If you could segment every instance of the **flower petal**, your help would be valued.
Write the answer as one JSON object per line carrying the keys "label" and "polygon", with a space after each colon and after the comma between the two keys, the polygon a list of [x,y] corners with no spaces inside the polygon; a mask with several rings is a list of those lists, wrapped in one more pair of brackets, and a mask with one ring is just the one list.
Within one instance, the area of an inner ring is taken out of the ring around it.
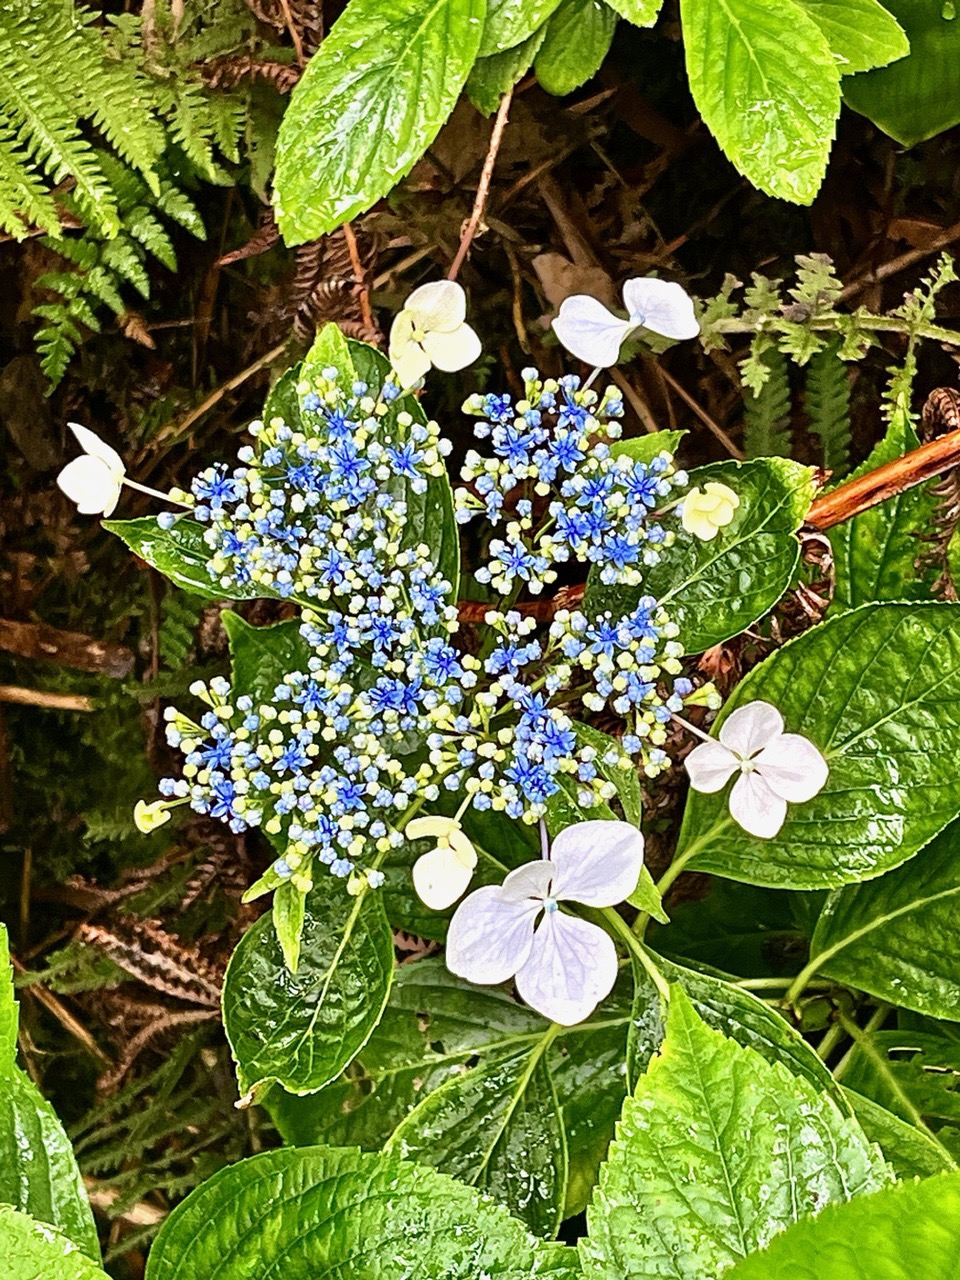
{"label": "flower petal", "polygon": [[407,839],[416,840],[423,838],[448,838],[452,832],[459,830],[459,824],[455,819],[438,815],[431,815],[410,820],[404,829],[404,834]]}
{"label": "flower petal", "polygon": [[549,857],[554,869],[551,897],[598,907],[613,906],[623,901],[635,890],[643,864],[644,850],[643,835],[630,823],[607,820],[591,820],[572,825],[562,830],[554,840]]}
{"label": "flower petal", "polygon": [[718,524],[713,520],[697,506],[689,505],[685,499],[681,513],[681,523],[683,528],[692,535],[704,541],[709,541],[716,537],[718,532]]}
{"label": "flower petal", "polygon": [[730,793],[729,809],[734,820],[749,833],[759,838],[768,839],[776,835],[785,820],[787,808],[786,802],[774,793],[757,771],[741,774]]}
{"label": "flower petal", "polygon": [[719,741],[742,759],[749,759],[784,732],[784,723],[779,711],[770,704],[762,701],[753,701],[734,711],[725,720],[719,731]]}
{"label": "flower petal", "polygon": [[552,326],[558,339],[567,350],[587,364],[597,367],[609,367],[616,364],[623,341],[635,326],[617,317],[596,299],[585,295],[574,295],[563,302]]}
{"label": "flower petal", "polygon": [[102,460],[86,454],[72,460],[57,476],[57,484],[70,500],[76,504],[80,513],[110,515],[117,505],[122,486],[121,482]]}
{"label": "flower petal", "polygon": [[827,762],[811,741],[801,735],[786,733],[776,738],[756,756],[754,762],[756,769],[773,792],[784,800],[792,802],[805,802],[818,793],[826,783],[829,772]]}
{"label": "flower petal", "polygon": [[415,891],[427,907],[438,911],[445,910],[465,893],[473,876],[473,866],[468,866],[455,850],[448,848],[435,848],[422,855],[414,865],[412,874]]}
{"label": "flower petal", "polygon": [[99,460],[119,479],[125,475],[125,466],[121,457],[118,453],[91,430],[80,424],[71,422],[67,424],[80,446],[86,454]]}
{"label": "flower petal", "polygon": [[442,280],[424,284],[413,291],[408,297],[403,309],[412,312],[419,328],[423,330],[437,332],[452,332],[464,323],[466,316],[466,296],[462,287],[454,281]]}
{"label": "flower petal", "polygon": [[482,985],[498,984],[512,977],[525,962],[533,945],[535,919],[543,907],[539,900],[527,898],[512,902],[505,898],[500,886],[485,886],[470,894],[455,911],[448,931],[445,955],[447,967],[451,972],[467,981]]}
{"label": "flower petal", "polygon": [[738,761],[730,750],[718,742],[712,741],[700,743],[687,757],[684,763],[694,790],[705,793],[712,793],[721,790],[738,769]]}
{"label": "flower petal", "polygon": [[531,952],[516,974],[517,991],[527,1004],[551,1020],[567,1027],[585,1019],[613,988],[618,972],[616,949],[610,936],[597,925],[560,912],[546,913],[536,932]]}
{"label": "flower petal", "polygon": [[452,372],[462,369],[476,361],[483,352],[479,337],[469,325],[462,324],[452,332],[427,331],[423,339],[423,346],[434,367],[443,371]]}
{"label": "flower petal", "polygon": [[677,340],[694,338],[700,333],[700,326],[695,316],[693,301],[680,284],[651,277],[628,279],[623,288],[624,301],[633,322],[662,336]]}
{"label": "flower petal", "polygon": [[392,348],[391,363],[401,388],[405,390],[411,387],[427,374],[432,366],[429,358],[421,345],[412,341],[397,349]]}
{"label": "flower petal", "polygon": [[516,902],[533,897],[539,898],[550,896],[554,870],[552,862],[539,859],[525,864],[509,873],[503,882],[502,891],[506,900]]}

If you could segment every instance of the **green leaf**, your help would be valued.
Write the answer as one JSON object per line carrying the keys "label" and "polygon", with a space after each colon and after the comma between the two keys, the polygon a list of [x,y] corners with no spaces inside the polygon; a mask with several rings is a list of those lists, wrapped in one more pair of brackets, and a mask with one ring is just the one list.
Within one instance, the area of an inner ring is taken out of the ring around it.
{"label": "green leaf", "polygon": [[520,1053],[453,1078],[429,1095],[396,1129],[385,1150],[439,1169],[493,1195],[540,1236],[554,1237],[563,1215],[567,1178],[567,1149],[561,1113],[550,1071],[541,1054]]}
{"label": "green leaf", "polygon": [[98,1236],[82,1179],[69,1141],[51,1105],[43,1098],[32,1081],[16,1065],[18,1010],[14,995],[6,929],[0,924],[0,1203],[9,1205],[58,1230],[88,1257],[99,1259]]}
{"label": "green leaf", "polygon": [[930,1016],[960,1020],[960,826],[954,823],[910,861],[877,879],[840,890],[830,896],[815,930],[811,946],[811,969],[888,1001]]}
{"label": "green leaf", "polygon": [[189,1196],[165,1222],[149,1255],[146,1280],[182,1280],[186,1276],[219,1280],[280,1274],[286,1280],[441,1280],[521,1280],[548,1275],[557,1280],[576,1280],[577,1272],[571,1251],[532,1238],[519,1222],[454,1179],[382,1154],[318,1147],[265,1152],[221,1170]]}
{"label": "green leaf", "polygon": [[688,74],[693,97],[704,121],[727,156],[756,187],[774,197],[809,205],[823,182],[840,108],[839,70],[823,32],[797,0],[681,0],[681,17]]}
{"label": "green leaf", "polygon": [[540,85],[549,93],[559,97],[569,94],[596,74],[611,45],[618,15],[602,0],[562,0],[547,25],[544,41],[535,58],[534,66]]}
{"label": "green leaf", "polygon": [[585,1276],[595,1280],[639,1280],[656,1275],[692,1280],[714,1277],[805,1214],[816,1212],[827,1200],[842,1200],[881,1187],[888,1178],[884,1164],[854,1120],[842,1114],[830,1098],[777,1063],[772,1063],[706,1026],[680,985],[671,988],[666,1040],[625,1106],[588,1215],[588,1237],[579,1243]]}
{"label": "green leaf", "polygon": [[637,437],[613,442],[610,446],[610,452],[613,457],[626,456],[637,462],[649,463],[663,452],[674,455],[685,432],[679,430],[662,430]]}
{"label": "green leaf", "polygon": [[909,54],[910,45],[902,28],[890,12],[876,0],[801,0],[802,5],[822,31],[843,75],[848,75],[887,65]]}
{"label": "green leaf", "polygon": [[764,1249],[745,1260],[728,1273],[727,1280],[881,1280],[954,1280],[960,1260],[960,1174],[948,1173],[916,1183],[902,1183],[846,1204],[830,1205],[815,1218],[799,1222]]}
{"label": "green leaf", "polygon": [[606,733],[578,721],[573,721],[579,745],[594,749],[596,753],[595,763],[599,773],[616,787],[617,795],[627,822],[640,828],[643,810],[642,794],[639,773],[635,763],[623,751],[618,741]]}
{"label": "green leaf", "polygon": [[233,688],[240,693],[251,695],[256,703],[272,701],[275,688],[292,672],[306,672],[311,650],[301,636],[299,619],[294,619],[268,626],[253,626],[233,611],[225,610],[222,615],[231,655]]}
{"label": "green leaf", "polygon": [[744,630],[773,607],[792,583],[800,554],[796,533],[807,514],[813,493],[813,471],[787,459],[767,458],[748,462],[715,464],[691,471],[691,486],[715,480],[731,487],[741,499],[733,521],[708,543],[680,529],[673,546],[664,550],[658,563],[646,570],[640,588],[612,588],[602,586],[597,575],[590,574],[584,608],[594,614],[608,609],[619,615],[633,609],[642,595],[655,595],[680,626],[680,639],[688,653],[700,652]]}
{"label": "green leaf", "polygon": [[6,1273],[5,1280],[109,1280],[107,1274],[94,1262],[77,1248],[65,1235],[48,1225],[34,1221],[31,1217],[6,1204],[0,1204],[0,1253],[7,1260],[4,1266]]}
{"label": "green leaf", "polygon": [[[622,1068],[630,1013],[629,974],[590,1019],[553,1039],[550,1027],[539,1015],[512,1000],[502,989],[471,987],[449,974],[441,958],[429,958],[400,968],[381,1022],[357,1060],[341,1078],[310,1098],[272,1092],[265,1102],[285,1142],[303,1145],[319,1141],[380,1151],[395,1130],[419,1132],[426,1116],[430,1119],[442,1171],[463,1173],[457,1149],[460,1108],[470,1111],[459,1099],[484,1098],[484,1089],[505,1063],[515,1087],[524,1070],[532,1070],[530,1093],[525,1085],[516,1103],[522,1115],[510,1118],[497,1143],[497,1153],[517,1149],[519,1138],[512,1126],[537,1113],[557,1155],[554,1103],[533,1077],[541,1060],[552,1078],[569,1158],[564,1217],[583,1211],[624,1099],[625,1085]],[[521,1171],[499,1162],[491,1173],[481,1170],[491,1194],[510,1205]],[[487,1139],[481,1123],[471,1113],[463,1120],[478,1143]],[[432,1102],[439,1091],[445,1103],[442,1109]],[[484,1105],[496,1107],[499,1100],[487,1098]],[[419,1158],[432,1160],[427,1149]],[[530,1206],[540,1215],[541,1203]]]}
{"label": "green leaf", "polygon": [[[678,965],[659,955],[654,958],[658,968],[669,982],[682,985],[699,1015],[710,1027],[755,1052],[772,1064],[781,1064],[816,1090],[829,1093],[841,1110],[848,1111],[843,1096],[830,1073],[805,1040],[775,1010],[748,991],[710,972],[698,971]],[[661,1003],[649,977],[638,974],[627,1056],[628,1076],[633,1082],[645,1071],[662,1042],[666,1031]]]}
{"label": "green leaf", "polygon": [[305,918],[305,907],[306,895],[297,889],[289,882],[284,882],[278,886],[275,892],[272,907],[273,923],[287,969],[293,974],[297,973],[301,946],[301,939]]}
{"label": "green leaf", "polygon": [[[917,486],[879,504],[829,531],[836,572],[836,588],[830,608],[834,612],[874,600],[900,600],[929,598],[929,592],[916,572],[915,561],[921,547],[919,535],[930,527],[935,504],[925,486]],[[848,479],[853,480],[917,447],[919,440],[906,412],[897,411],[885,435],[866,460]]]}
{"label": "green leaf", "polygon": [[278,417],[294,430],[300,429],[301,423],[299,395],[297,391],[297,385],[302,375],[302,364],[297,364],[284,372],[271,387],[264,405],[262,417],[264,422],[269,423],[273,418]]}
{"label": "green leaf", "polygon": [[381,0],[351,0],[310,62],[292,96],[279,130],[274,205],[282,234],[287,244],[298,244],[330,232],[386,195],[420,158],[452,111],[479,49],[486,10],[485,0],[396,0],[385,23]]}
{"label": "green leaf", "polygon": [[488,0],[485,20],[477,56],[483,59],[510,50],[528,40],[545,22],[557,8],[560,0]]}
{"label": "green leaf", "polygon": [[465,87],[465,92],[477,110],[489,117],[497,110],[502,98],[529,71],[546,35],[545,24],[520,44],[488,57],[478,58],[471,71]]}
{"label": "green leaf", "polygon": [[960,1044],[957,1027],[924,1019],[924,1027],[878,1031],[862,1036],[852,1049],[843,1077],[846,1087],[867,1098],[914,1127],[922,1120],[934,1134],[938,1143],[956,1135],[960,1119]]}
{"label": "green leaf", "polygon": [[279,598],[276,592],[253,583],[242,585],[234,581],[225,589],[207,568],[210,550],[204,541],[205,526],[185,516],[178,519],[170,529],[161,529],[153,517],[122,521],[108,520],[102,522],[104,528],[120,537],[135,554],[162,574],[175,585],[205,599],[221,599],[242,600],[260,598]]}
{"label": "green leaf", "polygon": [[953,1170],[958,1167],[946,1150],[926,1134],[872,1100],[847,1088],[845,1093],[866,1136],[878,1145],[899,1178],[928,1177],[935,1174]]}
{"label": "green leaf", "polygon": [[14,993],[12,964],[10,958],[8,933],[5,925],[0,922],[0,1074],[14,1064],[17,1048],[18,1026],[18,1008]]}
{"label": "green leaf", "polygon": [[729,787],[713,795],[690,792],[678,845],[691,868],[770,887],[829,888],[878,876],[912,857],[960,812],[960,773],[955,766],[960,749],[960,612],[955,605],[886,603],[863,606],[823,622],[771,655],[742,681],[714,724],[714,732],[733,709],[754,700],[765,700],[780,709],[788,730],[808,737],[824,754],[831,770],[825,787],[811,802],[790,806],[784,825],[774,839],[757,840],[734,823],[727,810]]}
{"label": "green leaf", "polygon": [[607,0],[608,4],[621,17],[635,25],[642,27],[650,27],[654,25],[663,6],[663,0]]}
{"label": "green leaf", "polygon": [[960,24],[955,19],[955,7],[951,0],[884,0],[884,6],[899,22],[909,41],[910,55],[888,67],[843,79],[842,89],[846,103],[872,121],[902,145],[911,146],[936,135],[960,122]]}
{"label": "green leaf", "polygon": [[379,894],[371,891],[351,899],[343,882],[325,874],[307,897],[300,960],[296,974],[289,972],[271,917],[262,917],[242,938],[228,965],[223,994],[224,1025],[236,1062],[241,1093],[262,1093],[264,1085],[274,1080],[291,1093],[311,1093],[335,1079],[363,1046],[378,1023],[387,999],[394,968],[392,936]]}
{"label": "green leaf", "polygon": [[640,877],[636,888],[627,900],[629,904],[650,916],[655,920],[664,925],[669,924],[669,918],[663,908],[661,896],[646,865],[641,868]]}

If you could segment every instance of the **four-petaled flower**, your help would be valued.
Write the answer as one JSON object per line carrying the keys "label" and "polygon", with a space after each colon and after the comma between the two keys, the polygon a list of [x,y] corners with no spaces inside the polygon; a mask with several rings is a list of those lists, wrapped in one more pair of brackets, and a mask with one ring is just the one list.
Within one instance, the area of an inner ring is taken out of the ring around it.
{"label": "four-petaled flower", "polygon": [[125,477],[125,466],[119,454],[89,429],[77,423],[68,423],[84,454],[67,464],[57,476],[58,487],[76,504],[80,514],[101,514],[109,517],[116,508]]}
{"label": "four-petaled flower", "polygon": [[681,513],[681,521],[683,528],[694,536],[705,541],[711,541],[721,528],[730,524],[740,503],[738,495],[726,485],[715,481],[707,481],[702,490],[698,487],[691,488],[683,498]]}
{"label": "four-petaled flower", "polygon": [[571,901],[595,908],[611,907],[625,900],[636,888],[643,862],[643,837],[636,828],[625,822],[594,820],[568,826],[556,837],[548,858],[526,864],[508,873],[502,885],[481,887],[463,901],[452,918],[446,944],[446,965],[453,974],[480,985],[498,984],[515,977],[517,992],[531,1007],[558,1024],[573,1025],[583,1020],[612,989],[618,973],[616,949],[611,937],[600,926],[560,910],[560,902]]}
{"label": "four-petaled flower", "polygon": [[719,731],[719,740],[705,741],[692,751],[685,762],[692,786],[697,791],[711,793],[721,790],[734,775],[738,775],[729,798],[730,814],[748,833],[760,838],[772,838],[780,829],[786,817],[788,802],[797,803],[812,799],[825,785],[829,766],[815,745],[802,735],[784,732],[784,720],[776,708],[764,701],[753,701],[734,711],[725,719]]}
{"label": "four-petaled flower", "polygon": [[429,838],[434,841],[434,847],[419,858],[413,868],[413,879],[415,890],[423,902],[433,910],[443,910],[452,905],[467,889],[477,863],[476,851],[456,820],[441,816],[431,816],[415,819],[407,824],[404,835],[411,840]]}
{"label": "four-petaled flower", "polygon": [[697,336],[700,330],[691,298],[679,284],[649,277],[629,279],[623,287],[623,300],[629,316],[623,320],[596,299],[587,295],[576,295],[565,299],[553,324],[553,329],[562,345],[575,356],[592,366],[606,368],[616,364],[622,343],[640,328],[673,340],[689,339]]}
{"label": "four-petaled flower", "polygon": [[404,307],[396,317],[390,332],[389,358],[402,388],[411,387],[433,367],[450,372],[459,370],[474,362],[481,353],[481,344],[474,330],[465,323],[466,298],[462,287],[454,282],[445,280],[428,283],[414,290],[407,299]]}

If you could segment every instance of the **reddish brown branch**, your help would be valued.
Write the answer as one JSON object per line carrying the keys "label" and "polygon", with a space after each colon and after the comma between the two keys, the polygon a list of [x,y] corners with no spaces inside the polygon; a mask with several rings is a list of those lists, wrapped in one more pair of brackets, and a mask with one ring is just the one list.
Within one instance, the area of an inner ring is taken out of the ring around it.
{"label": "reddish brown branch", "polygon": [[487,153],[482,170],[471,215],[464,229],[457,252],[448,272],[448,280],[455,280],[471,246],[482,219],[497,156],[507,122],[513,92],[512,88],[506,93],[501,101],[495,120]]}
{"label": "reddish brown branch", "polygon": [[0,650],[26,658],[47,660],[69,668],[121,678],[130,674],[134,665],[134,654],[123,646],[102,641],[78,632],[61,630],[44,624],[29,623],[0,618]]}
{"label": "reddish brown branch", "polygon": [[[960,464],[960,430],[955,430],[815,499],[811,506],[805,523],[808,527],[823,532]],[[561,608],[576,607],[583,599],[585,583],[562,589],[555,598],[517,604],[513,607],[524,615],[548,621]],[[462,622],[478,624],[495,604],[464,600],[459,602],[459,617]]]}

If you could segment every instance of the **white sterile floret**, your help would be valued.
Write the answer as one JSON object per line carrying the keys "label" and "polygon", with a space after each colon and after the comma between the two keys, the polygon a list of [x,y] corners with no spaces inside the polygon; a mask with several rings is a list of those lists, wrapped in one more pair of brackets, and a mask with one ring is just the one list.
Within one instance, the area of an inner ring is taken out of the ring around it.
{"label": "white sterile floret", "polygon": [[125,466],[119,454],[92,431],[78,423],[68,423],[70,429],[84,453],[64,466],[57,478],[58,487],[76,504],[80,514],[94,514],[111,515],[116,508],[125,477]]}
{"label": "white sterile floret", "polygon": [[413,879],[415,890],[422,901],[433,910],[443,910],[452,905],[467,889],[477,863],[476,851],[456,820],[441,816],[431,816],[415,819],[407,824],[405,836],[412,840],[428,838],[434,841],[434,847],[419,857],[413,868]]}
{"label": "white sterile floret", "polygon": [[571,825],[556,837],[548,858],[526,864],[509,873],[501,885],[484,886],[469,895],[457,909],[451,922],[446,945],[446,963],[451,972],[475,984],[496,985],[515,977],[518,994],[533,1008],[556,1023],[569,1026],[584,1020],[611,991],[618,973],[616,950],[611,937],[599,926],[562,911],[559,903],[570,901],[597,908],[613,906],[624,900],[635,890],[643,864],[643,837],[635,827],[622,821],[593,820]]}
{"label": "white sterile floret", "polygon": [[700,330],[691,298],[679,284],[648,277],[628,280],[623,287],[623,301],[629,317],[624,319],[616,315],[594,297],[577,295],[565,299],[553,324],[553,329],[562,345],[575,356],[593,366],[605,368],[616,364],[623,341],[641,328],[663,337],[680,340],[696,337]]}
{"label": "white sterile floret", "polygon": [[395,319],[390,333],[389,357],[401,387],[407,388],[415,384],[433,367],[450,372],[459,370],[474,362],[481,353],[481,344],[475,331],[466,323],[466,297],[461,286],[451,281],[436,281],[421,286],[411,293],[404,306]]}
{"label": "white sterile floret", "polygon": [[753,836],[769,839],[776,835],[785,821],[788,803],[801,803],[812,799],[825,785],[829,772],[827,763],[813,743],[801,735],[786,732],[782,716],[776,708],[764,701],[754,701],[732,712],[722,724],[717,740],[705,741],[692,751],[685,762],[692,786],[697,792],[712,793],[721,790],[732,777],[737,776],[729,798],[730,812],[735,821]]}

